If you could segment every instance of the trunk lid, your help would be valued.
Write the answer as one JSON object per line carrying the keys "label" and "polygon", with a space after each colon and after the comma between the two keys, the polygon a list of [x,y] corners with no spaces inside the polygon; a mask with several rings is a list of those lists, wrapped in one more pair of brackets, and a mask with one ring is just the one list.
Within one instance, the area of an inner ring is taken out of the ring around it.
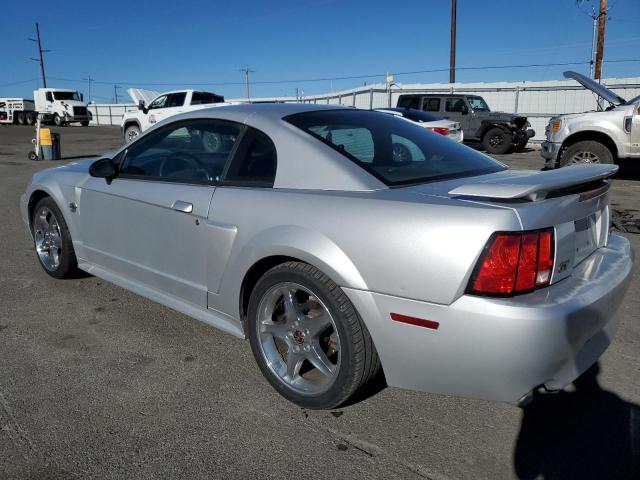
{"label": "trunk lid", "polygon": [[571,275],[573,268],[599,248],[605,246],[608,236],[610,216],[609,207],[609,183],[607,179],[617,171],[618,167],[614,165],[580,165],[549,171],[505,171],[483,176],[462,178],[407,187],[413,194],[434,196],[458,201],[478,203],[512,210],[517,217],[523,230],[535,230],[550,227],[555,229],[555,260],[551,284]]}

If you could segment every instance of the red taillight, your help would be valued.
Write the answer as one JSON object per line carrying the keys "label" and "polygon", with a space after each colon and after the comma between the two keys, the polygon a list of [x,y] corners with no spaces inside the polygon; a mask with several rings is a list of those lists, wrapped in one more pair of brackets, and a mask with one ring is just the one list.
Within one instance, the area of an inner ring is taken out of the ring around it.
{"label": "red taillight", "polygon": [[496,233],[488,243],[484,253],[477,266],[469,286],[469,293],[488,295],[510,295],[532,291],[534,288],[548,285],[550,280],[553,266],[553,229],[546,229],[541,231]]}
{"label": "red taillight", "polygon": [[433,132],[438,133],[442,135],[448,135],[449,133],[449,128],[431,127],[425,127],[429,130]]}

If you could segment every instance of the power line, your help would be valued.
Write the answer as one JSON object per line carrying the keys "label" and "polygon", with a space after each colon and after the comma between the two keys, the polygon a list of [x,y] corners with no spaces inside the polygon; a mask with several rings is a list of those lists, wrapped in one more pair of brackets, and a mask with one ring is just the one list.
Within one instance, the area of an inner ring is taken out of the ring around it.
{"label": "power line", "polygon": [[[114,85],[114,84],[123,85],[168,86],[223,86],[246,85],[246,82],[170,82],[160,83],[156,82],[126,81],[101,81],[91,78],[91,84]],[[305,83],[342,80],[364,79],[371,78],[384,78],[387,73],[376,73],[374,74],[365,74],[344,76],[298,79],[264,80],[260,81],[253,81],[252,84],[272,84]],[[588,61],[574,62],[536,63],[529,64],[507,65],[494,65],[478,66],[456,67],[456,71],[465,70],[469,71],[480,70],[510,69],[546,67],[557,66],[566,66],[589,65]],[[411,71],[393,72],[394,76],[447,72],[449,71],[449,67],[439,67],[439,68]],[[604,63],[631,63],[640,62],[640,59],[618,59],[614,60],[605,60]],[[87,79],[75,79],[56,77],[50,77],[51,79],[60,81],[84,83]]]}

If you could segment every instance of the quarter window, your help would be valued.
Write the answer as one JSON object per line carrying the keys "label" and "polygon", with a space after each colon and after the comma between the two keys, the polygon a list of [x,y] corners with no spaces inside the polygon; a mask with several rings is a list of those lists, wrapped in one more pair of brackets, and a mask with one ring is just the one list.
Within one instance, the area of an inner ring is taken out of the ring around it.
{"label": "quarter window", "polygon": [[266,187],[272,187],[275,179],[277,163],[277,156],[275,146],[269,137],[257,130],[249,128],[244,136],[230,165],[225,175],[225,183]]}
{"label": "quarter window", "polygon": [[124,176],[132,176],[151,179],[191,183],[211,183],[219,180],[231,153],[244,127],[239,124],[222,120],[204,119],[177,122],[144,136],[130,146],[125,155],[120,173]]}

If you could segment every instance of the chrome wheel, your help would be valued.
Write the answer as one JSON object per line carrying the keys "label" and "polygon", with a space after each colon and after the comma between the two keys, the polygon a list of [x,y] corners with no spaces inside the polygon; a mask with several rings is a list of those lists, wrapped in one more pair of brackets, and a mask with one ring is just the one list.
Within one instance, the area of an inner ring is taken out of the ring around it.
{"label": "chrome wheel", "polygon": [[131,127],[127,129],[126,134],[126,139],[127,143],[132,142],[138,135],[139,137],[140,131],[135,127]]}
{"label": "chrome wheel", "polygon": [[54,271],[59,268],[62,257],[62,239],[58,221],[53,212],[47,207],[42,207],[36,213],[33,223],[34,238],[36,250],[43,266],[50,271]]}
{"label": "chrome wheel", "polygon": [[570,160],[570,164],[574,165],[579,164],[600,163],[600,159],[599,156],[592,152],[588,151],[582,151],[575,154]]}
{"label": "chrome wheel", "polygon": [[255,326],[260,352],[267,366],[280,381],[299,394],[313,396],[327,391],[335,381],[340,367],[340,340],[334,319],[325,305],[314,293],[299,284],[287,282],[273,285],[262,297],[258,306],[257,319]]}

